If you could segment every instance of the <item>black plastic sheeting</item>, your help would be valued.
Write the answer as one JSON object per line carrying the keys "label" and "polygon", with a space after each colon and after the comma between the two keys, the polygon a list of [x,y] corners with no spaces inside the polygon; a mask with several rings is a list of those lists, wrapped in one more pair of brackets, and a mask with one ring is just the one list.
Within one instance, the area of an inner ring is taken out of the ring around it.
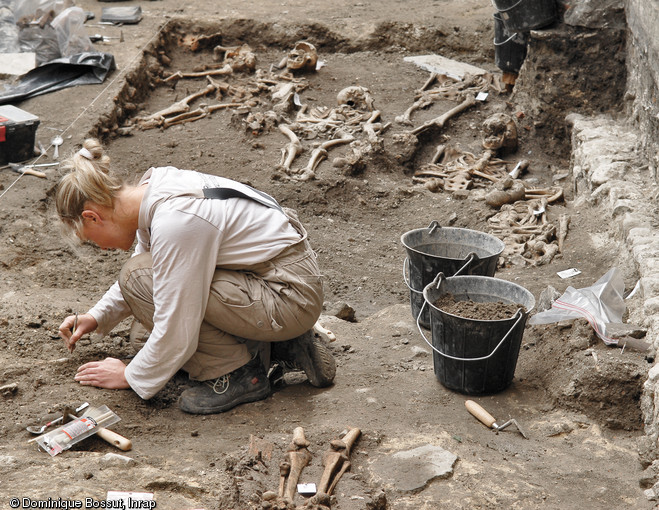
{"label": "black plastic sheeting", "polygon": [[7,104],[21,101],[28,98],[48,93],[65,88],[88,84],[99,84],[103,82],[110,71],[116,68],[113,54],[98,52],[86,52],[66,57],[55,59],[32,70],[24,75],[16,85],[5,87],[5,91],[0,91],[0,104]]}

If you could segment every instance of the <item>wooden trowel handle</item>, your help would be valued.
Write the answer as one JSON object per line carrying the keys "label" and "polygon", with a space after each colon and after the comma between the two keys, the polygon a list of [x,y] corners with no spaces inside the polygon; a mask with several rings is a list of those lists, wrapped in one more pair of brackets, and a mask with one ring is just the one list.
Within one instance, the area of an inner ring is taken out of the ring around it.
{"label": "wooden trowel handle", "polygon": [[482,407],[477,403],[471,400],[465,401],[465,405],[468,411],[475,417],[485,425],[489,428],[492,428],[496,421],[494,417],[491,415]]}

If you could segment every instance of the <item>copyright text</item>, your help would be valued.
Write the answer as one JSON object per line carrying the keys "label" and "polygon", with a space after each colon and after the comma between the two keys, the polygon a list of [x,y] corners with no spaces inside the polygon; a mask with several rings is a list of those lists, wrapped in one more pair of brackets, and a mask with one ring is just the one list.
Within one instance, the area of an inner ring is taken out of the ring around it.
{"label": "copyright text", "polygon": [[60,498],[34,499],[26,497],[14,497],[9,500],[10,509],[60,509],[64,510],[73,509],[118,509],[122,510],[135,509],[152,509],[157,507],[156,501],[151,500],[133,499],[129,498],[120,500],[99,500],[89,497],[79,500]]}

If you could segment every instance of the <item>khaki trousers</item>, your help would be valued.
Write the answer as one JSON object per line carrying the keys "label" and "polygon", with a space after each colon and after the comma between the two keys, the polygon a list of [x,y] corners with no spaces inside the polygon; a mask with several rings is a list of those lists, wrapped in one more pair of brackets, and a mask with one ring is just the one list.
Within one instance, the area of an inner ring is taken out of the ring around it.
{"label": "khaki trousers", "polygon": [[[217,267],[209,292],[209,300],[200,330],[197,350],[182,368],[195,380],[207,380],[222,376],[245,364],[258,351],[267,371],[269,367],[270,342],[292,339],[311,329],[320,315],[323,301],[322,282],[315,255],[308,242],[306,233],[293,210],[285,210],[292,224],[302,236],[302,240],[284,250],[270,261],[242,268]],[[135,317],[148,331],[152,331],[154,310],[152,257],[150,253],[144,253],[130,258],[124,265],[120,273],[119,282],[124,297]],[[140,349],[148,338],[133,339],[134,348]]]}

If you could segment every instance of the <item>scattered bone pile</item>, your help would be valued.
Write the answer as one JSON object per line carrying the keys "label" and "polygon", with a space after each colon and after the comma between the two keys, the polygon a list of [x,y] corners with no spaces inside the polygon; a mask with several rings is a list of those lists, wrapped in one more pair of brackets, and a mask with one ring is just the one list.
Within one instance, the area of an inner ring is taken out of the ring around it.
{"label": "scattered bone pile", "polygon": [[[336,146],[348,146],[341,156],[333,159],[332,165],[347,176],[362,172],[372,160],[385,153],[384,134],[393,123],[383,121],[369,90],[362,86],[349,86],[339,91],[335,107],[310,106],[301,102],[300,93],[308,87],[307,76],[317,70],[321,64],[313,44],[303,41],[298,42],[282,61],[266,70],[256,68],[257,57],[247,44],[229,48],[215,43],[221,41],[221,34],[185,37],[179,43],[194,51],[204,48],[213,48],[213,63],[189,72],[163,73],[159,81],[175,87],[181,80],[205,78],[205,86],[157,112],[134,117],[121,131],[125,135],[133,129],[163,129],[204,118],[220,110],[229,109],[235,112],[246,130],[255,136],[277,130],[282,136],[281,160],[272,166],[279,179],[306,181],[316,178],[317,167]],[[458,150],[446,143],[438,144],[430,161],[421,165],[415,160],[420,144],[443,129],[450,119],[479,104],[481,95],[492,93],[501,94],[506,90],[500,76],[492,74],[466,75],[460,79],[433,73],[416,93],[413,104],[395,119],[395,123],[408,129],[391,134],[386,153],[401,165],[416,165],[413,181],[424,185],[428,190],[465,193],[474,188],[492,189],[486,196],[487,205],[500,210],[488,220],[491,232],[504,240],[506,247],[500,260],[504,264],[547,264],[561,252],[570,218],[552,219],[550,212],[551,204],[563,198],[562,188],[533,189],[518,177],[530,163],[522,160],[511,170],[508,162],[499,157],[516,151],[518,142],[516,123],[512,117],[502,113],[493,115],[483,123],[483,151],[480,155]],[[413,128],[414,113],[440,100],[458,103],[441,115]],[[305,163],[296,163],[311,144],[310,156]],[[168,63],[167,57],[161,54],[160,62]]]}
{"label": "scattered bone pile", "polygon": [[351,467],[350,457],[353,446],[360,436],[362,431],[358,428],[349,428],[342,438],[331,440],[329,449],[324,453],[322,460],[324,470],[316,487],[315,494],[308,498],[301,507],[296,506],[297,486],[304,468],[312,462],[313,457],[308,448],[310,443],[306,438],[302,427],[297,427],[293,433],[293,439],[284,458],[280,464],[280,479],[278,492],[270,491],[263,492],[261,508],[265,510],[288,510],[298,508],[304,508],[308,510],[331,510],[331,497],[337,484],[342,477]]}
{"label": "scattered bone pile", "polygon": [[[549,218],[549,205],[563,199],[563,189],[559,187],[534,188],[518,178],[529,165],[528,161],[522,160],[510,171],[507,161],[497,158],[499,154],[515,152],[518,145],[517,128],[513,118],[505,114],[493,114],[483,122],[483,153],[479,156],[442,144],[437,147],[430,162],[420,167],[414,174],[414,179],[432,191],[465,192],[473,188],[494,188],[485,195],[486,204],[500,210],[488,219],[491,233],[502,239],[506,246],[500,258],[501,264],[528,264],[536,266],[550,263],[554,257],[562,251],[569,223],[569,217],[563,215],[558,220],[558,227]],[[442,128],[446,120],[477,103],[475,97],[468,95],[460,104],[442,116],[411,131],[415,136],[429,125]],[[425,105],[428,95],[425,85],[420,97],[415,104]],[[397,119],[401,122],[408,122],[409,111]],[[442,94],[446,94],[446,86],[442,84],[439,88]]]}

